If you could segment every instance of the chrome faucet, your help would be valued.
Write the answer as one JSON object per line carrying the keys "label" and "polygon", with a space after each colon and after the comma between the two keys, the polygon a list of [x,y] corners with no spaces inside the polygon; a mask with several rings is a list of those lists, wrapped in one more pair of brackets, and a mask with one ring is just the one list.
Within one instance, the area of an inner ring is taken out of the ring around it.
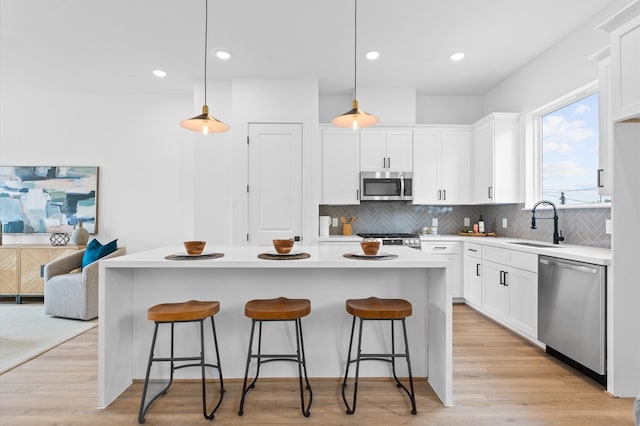
{"label": "chrome faucet", "polygon": [[[536,208],[541,204],[547,204],[552,206],[554,214],[553,219],[554,223],[553,240],[553,244],[559,244],[559,241],[564,241],[564,237],[562,235],[562,231],[558,231],[558,218],[556,206],[553,202],[545,200],[541,200],[534,205],[532,209],[531,229],[536,229]],[[540,219],[552,219],[546,217],[544,218],[537,218]]]}

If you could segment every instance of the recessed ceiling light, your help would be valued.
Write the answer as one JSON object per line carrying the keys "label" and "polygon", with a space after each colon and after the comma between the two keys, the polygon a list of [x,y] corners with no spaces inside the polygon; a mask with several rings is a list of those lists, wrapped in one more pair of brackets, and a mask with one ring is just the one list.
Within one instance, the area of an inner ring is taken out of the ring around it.
{"label": "recessed ceiling light", "polygon": [[380,57],[380,53],[376,51],[370,51],[366,53],[365,56],[368,60],[374,60],[379,58]]}
{"label": "recessed ceiling light", "polygon": [[167,73],[165,71],[159,70],[154,70],[153,73],[156,76],[160,78],[163,78],[167,76]]}
{"label": "recessed ceiling light", "polygon": [[215,54],[219,59],[223,60],[227,60],[231,58],[231,54],[229,52],[222,50],[217,50],[216,49]]}
{"label": "recessed ceiling light", "polygon": [[462,60],[465,56],[466,55],[462,52],[458,52],[450,55],[450,60],[454,61],[458,61]]}

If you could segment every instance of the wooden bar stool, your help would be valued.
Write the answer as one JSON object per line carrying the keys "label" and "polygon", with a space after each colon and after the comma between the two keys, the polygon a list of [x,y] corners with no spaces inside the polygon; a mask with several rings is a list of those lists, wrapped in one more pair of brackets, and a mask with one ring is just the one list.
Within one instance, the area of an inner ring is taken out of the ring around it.
{"label": "wooden bar stool", "polygon": [[[306,299],[290,299],[283,297],[273,299],[259,300],[251,300],[245,304],[245,315],[252,319],[252,323],[243,386],[243,390],[239,408],[238,415],[242,417],[246,394],[254,387],[258,378],[261,364],[274,361],[289,361],[297,363],[299,379],[301,410],[305,417],[310,416],[310,408],[313,397],[307,374],[301,322],[301,318],[308,315],[311,310],[311,302]],[[296,342],[296,354],[262,354],[261,350],[263,322],[272,322],[274,321],[291,321],[295,322]],[[251,383],[247,385],[248,376],[251,359],[257,359],[256,374]],[[257,354],[252,352],[256,322],[259,324]],[[309,395],[309,400],[306,406],[304,400],[303,373],[305,382]]]}
{"label": "wooden bar stool", "polygon": [[[342,398],[347,408],[346,413],[353,414],[356,409],[356,403],[360,363],[362,361],[372,360],[390,362],[392,366],[393,376],[398,387],[402,388],[409,397],[412,407],[411,414],[416,414],[415,396],[408,345],[405,318],[412,315],[412,304],[404,299],[381,299],[374,297],[365,299],[347,299],[346,304],[346,309],[353,317],[346,369],[342,387]],[[377,321],[384,320],[391,321],[391,353],[361,353],[363,321],[373,320]],[[405,358],[407,363],[410,386],[410,391],[401,383],[396,374],[395,363],[395,358]],[[355,380],[352,403],[350,407],[345,394],[350,364],[356,362]],[[401,321],[403,330],[405,349],[405,353],[396,353],[395,344],[394,325],[395,321]],[[355,360],[351,358],[352,347],[356,322],[356,318],[360,320],[359,327],[357,352]]]}
{"label": "wooden bar stool", "polygon": [[[222,402],[224,387],[214,319],[214,315],[219,312],[220,306],[219,301],[196,301],[192,300],[184,303],[169,303],[156,305],[148,309],[148,319],[155,322],[155,326],[142,396],[138,420],[140,424],[145,422],[145,415],[155,400],[166,393],[172,383],[175,370],[187,367],[199,366],[201,368],[203,416],[210,420],[214,418],[214,414]],[[187,322],[200,322],[200,340],[201,350],[199,356],[183,357],[174,356],[174,324]],[[170,362],[170,376],[168,384],[145,404],[149,382],[151,367],[154,362]],[[211,412],[207,413],[207,404],[205,380],[205,367],[215,368],[218,372],[220,385],[218,402]],[[154,353],[159,324],[171,324],[171,348],[170,357],[156,357]],[[210,317],[216,356],[217,364],[210,364],[205,362],[204,328],[204,321]],[[188,363],[175,366],[175,362],[186,362]]]}

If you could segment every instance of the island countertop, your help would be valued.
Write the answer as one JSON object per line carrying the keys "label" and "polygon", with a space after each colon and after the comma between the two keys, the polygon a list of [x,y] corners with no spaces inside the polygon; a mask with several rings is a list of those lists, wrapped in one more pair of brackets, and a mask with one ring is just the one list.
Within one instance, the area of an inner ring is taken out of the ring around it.
{"label": "island countertop", "polygon": [[261,259],[257,256],[262,253],[276,254],[272,246],[206,246],[203,253],[223,253],[223,257],[212,259],[203,259],[167,260],[166,256],[174,254],[187,254],[181,246],[166,247],[122,256],[107,260],[109,267],[130,268],[271,268],[409,268],[422,267],[427,263],[434,267],[444,267],[447,263],[418,250],[400,246],[387,246],[381,247],[379,254],[386,253],[398,255],[395,259],[348,259],[342,255],[350,253],[363,254],[358,243],[338,246],[318,245],[303,246],[295,245],[291,253],[308,253],[311,257],[304,259],[285,259],[279,260]]}
{"label": "island countertop", "polygon": [[[406,321],[414,375],[419,384],[424,378],[446,406],[453,404],[452,379],[452,262],[406,247],[382,247],[380,251],[398,256],[389,260],[345,259],[344,253],[361,253],[359,243],[336,246],[295,246],[293,251],[309,253],[308,259],[270,260],[257,258],[260,253],[276,253],[271,246],[206,246],[204,253],[224,253],[223,257],[212,259],[166,260],[166,256],[185,253],[182,246],[165,247],[100,261],[98,407],[106,407],[136,380],[144,378],[153,324],[147,317],[147,309],[156,304],[200,300],[216,300],[220,302],[220,312],[214,315],[219,342],[224,378],[243,378],[251,321],[244,316],[244,305],[248,300],[279,297],[308,298],[313,308],[303,322],[310,380],[318,377],[339,378],[343,375],[351,317],[345,310],[345,299],[371,297],[408,299],[413,305],[413,315]],[[176,341],[179,348],[198,350],[198,328],[184,324]],[[382,324],[371,324],[367,343],[381,351],[387,343],[389,330]],[[278,352],[291,343],[286,327],[263,344]],[[361,372],[362,377],[387,377],[390,373],[387,363],[370,363]],[[295,377],[286,365],[273,365],[260,374],[272,377]],[[199,373],[184,369],[177,378],[193,379]],[[158,350],[167,350],[167,339],[159,337]]]}

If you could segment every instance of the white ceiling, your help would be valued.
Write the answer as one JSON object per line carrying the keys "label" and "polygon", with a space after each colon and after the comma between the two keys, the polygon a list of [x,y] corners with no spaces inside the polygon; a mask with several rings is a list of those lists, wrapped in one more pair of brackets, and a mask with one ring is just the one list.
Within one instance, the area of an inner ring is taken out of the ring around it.
{"label": "white ceiling", "polygon": [[[0,0],[0,55],[3,84],[28,84],[36,88],[55,88],[69,91],[160,92],[191,93],[194,81],[203,80],[204,0]],[[610,4],[614,0],[358,0],[358,87],[416,88],[418,95],[482,95],[502,80],[564,37],[586,20]],[[318,77],[321,94],[347,94],[353,89],[354,33],[354,8],[351,0],[209,0],[209,49],[227,49],[234,56],[227,63],[210,56],[208,63],[208,78],[227,79],[234,77]],[[381,58],[369,63],[362,55],[369,50],[380,50]],[[448,55],[463,50],[467,56],[461,63],[451,63]],[[164,69],[169,75],[162,81],[151,74],[153,69]]]}

